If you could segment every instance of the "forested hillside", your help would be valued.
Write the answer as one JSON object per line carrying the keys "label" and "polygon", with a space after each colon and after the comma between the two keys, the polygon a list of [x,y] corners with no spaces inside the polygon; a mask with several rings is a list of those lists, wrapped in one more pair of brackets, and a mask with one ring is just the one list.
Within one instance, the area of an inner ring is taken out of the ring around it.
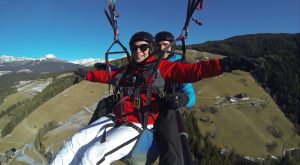
{"label": "forested hillside", "polygon": [[77,82],[76,78],[74,76],[70,75],[70,76],[63,77],[61,78],[55,79],[53,83],[52,83],[48,86],[40,93],[36,95],[31,99],[16,103],[7,108],[6,110],[0,113],[0,116],[6,115],[7,113],[10,118],[10,122],[1,130],[1,137],[3,137],[9,134],[15,127],[15,126],[25,118],[39,106],[46,102],[48,100],[60,93],[64,90],[72,85]]}
{"label": "forested hillside", "polygon": [[2,104],[5,97],[12,93],[15,93],[17,90],[15,86],[19,81],[34,80],[41,79],[45,79],[49,77],[57,76],[58,75],[62,73],[49,73],[45,74],[31,73],[15,73],[13,74],[8,74],[0,76],[0,104]]}
{"label": "forested hillside", "polygon": [[218,41],[211,41],[200,44],[190,45],[187,48],[211,53],[222,54],[222,55],[235,57],[242,56],[258,59],[259,67],[253,74],[264,89],[269,93],[285,114],[296,126],[299,134],[300,122],[300,66],[300,33],[294,34],[285,34],[258,34],[238,36]]}

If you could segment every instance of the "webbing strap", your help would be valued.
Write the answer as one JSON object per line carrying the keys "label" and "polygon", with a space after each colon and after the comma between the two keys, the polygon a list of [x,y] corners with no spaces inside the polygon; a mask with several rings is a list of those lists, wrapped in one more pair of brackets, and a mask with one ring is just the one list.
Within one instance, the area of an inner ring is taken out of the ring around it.
{"label": "webbing strap", "polygon": [[190,21],[191,18],[195,10],[199,4],[201,5],[202,3],[202,2],[200,3],[200,1],[202,0],[188,0],[188,6],[186,19],[183,29],[184,32],[185,30],[185,37],[187,37],[188,33],[188,28]]}
{"label": "webbing strap", "polygon": [[[112,77],[111,68],[109,60],[109,57],[108,56],[112,54],[121,54],[125,53],[127,57],[127,60],[129,64],[131,63],[130,59],[130,55],[126,47],[118,40],[114,40],[113,42],[108,49],[105,54],[105,56],[106,70],[109,74],[109,82],[111,85],[112,81]],[[123,50],[124,51],[110,52],[111,48],[116,44],[118,44]]]}
{"label": "webbing strap", "polygon": [[[137,131],[138,132],[140,133],[144,130],[130,122],[124,122],[122,123],[110,123],[103,126],[104,130],[101,137],[100,143],[102,143],[106,142],[106,131],[107,133],[106,129],[109,127],[118,127],[122,125],[123,125],[131,127]],[[113,120],[113,117],[110,118]]]}
{"label": "webbing strap", "polygon": [[168,50],[170,48],[176,44],[176,42],[180,41],[184,39],[184,37],[185,36],[181,35],[177,38],[162,50],[163,51],[158,52],[158,59],[157,59],[155,64],[153,68],[152,69],[152,73],[150,75],[155,81],[155,78],[153,77],[157,76],[157,70],[159,66],[161,61],[162,61],[163,57],[163,56]]}
{"label": "webbing strap", "polygon": [[105,14],[111,25],[113,29],[114,33],[114,40],[118,40],[118,30],[116,18],[119,16],[116,11],[115,9],[116,9],[115,3],[116,2],[112,3],[108,0],[108,6],[110,15],[109,16],[108,12],[104,9]]}
{"label": "webbing strap", "polygon": [[186,57],[185,53],[186,55],[186,49],[185,38],[183,38],[181,39],[182,45],[182,51],[183,53],[181,61],[185,61]]}
{"label": "webbing strap", "polygon": [[148,120],[149,114],[151,110],[151,105],[152,89],[152,84],[150,85],[148,85],[146,91],[146,111],[144,113],[142,123],[143,121],[142,126],[144,130],[146,128],[148,124]]}
{"label": "webbing strap", "polygon": [[113,149],[105,154],[104,155],[102,158],[103,159],[100,159],[97,163],[97,165],[101,164],[104,160],[105,162],[105,157],[115,152],[125,146],[136,140],[139,136],[138,134],[137,136],[136,136],[128,141],[125,142],[119,146]]}
{"label": "webbing strap", "polygon": [[[124,101],[120,102],[120,110],[121,110],[121,115],[124,115],[124,102],[126,99],[124,99]],[[121,100],[123,100],[123,98],[126,98],[124,97],[124,92],[122,91],[120,92],[120,98],[122,98]],[[128,96],[129,97],[129,96]]]}
{"label": "webbing strap", "polygon": [[106,129],[109,127],[114,127],[115,125],[115,123],[109,123],[111,124],[107,124],[104,126],[102,127],[106,127],[105,128],[102,135],[100,142],[101,143],[107,142],[106,141]]}
{"label": "webbing strap", "polygon": [[121,94],[120,96],[120,100],[113,106],[112,110],[114,111],[116,108],[118,106],[122,103],[129,98],[129,96],[121,97]]}
{"label": "webbing strap", "polygon": [[131,127],[137,131],[138,132],[140,133],[144,130],[130,122],[126,122],[124,125]]}
{"label": "webbing strap", "polygon": [[[121,54],[125,53],[127,57],[128,62],[129,64],[131,63],[130,59],[130,55],[125,46],[120,42],[118,37],[119,35],[118,29],[117,18],[119,16],[116,10],[115,2],[113,3],[112,3],[108,0],[108,3],[109,13],[104,9],[105,14],[113,30],[114,34],[114,39],[113,43],[112,43],[107,51],[106,50],[105,56],[105,60],[107,68],[105,69],[108,71],[109,75],[109,84],[111,84],[112,79],[111,70],[110,64],[108,59],[108,55],[113,54]],[[116,44],[117,44],[121,47],[123,51],[110,52],[110,49]],[[109,87],[109,92],[110,90],[110,86]]]}
{"label": "webbing strap", "polygon": [[140,88],[136,88],[134,91],[134,100],[133,104],[134,102],[134,107],[138,109],[139,111],[141,106],[140,92]]}

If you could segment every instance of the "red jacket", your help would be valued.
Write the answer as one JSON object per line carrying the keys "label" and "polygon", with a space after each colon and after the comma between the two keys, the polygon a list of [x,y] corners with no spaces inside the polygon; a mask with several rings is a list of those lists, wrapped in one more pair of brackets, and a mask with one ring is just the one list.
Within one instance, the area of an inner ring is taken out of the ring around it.
{"label": "red jacket", "polygon": [[[162,60],[159,66],[159,70],[162,76],[166,82],[190,83],[199,81],[204,78],[213,77],[222,74],[221,65],[221,60],[215,60],[201,61],[197,63],[191,64],[186,64],[179,62],[170,62],[166,60]],[[139,116],[138,110],[134,107],[133,102],[134,97],[129,97],[124,103],[124,112],[126,113],[128,122],[134,122],[141,123]],[[87,80],[95,82],[108,83],[109,79],[109,74],[104,70],[94,70],[89,72],[88,72],[86,76]],[[158,111],[157,107],[159,107],[158,98],[154,93],[151,99],[151,107],[152,107],[151,111],[154,117],[154,121],[150,116],[148,120],[148,124],[153,124],[155,119],[158,115]],[[142,92],[141,97],[141,101],[142,105],[146,105],[146,96]],[[125,68],[119,68],[121,69],[111,71],[113,77],[115,76]],[[120,115],[120,108],[116,107],[118,108],[113,112],[117,115]]]}

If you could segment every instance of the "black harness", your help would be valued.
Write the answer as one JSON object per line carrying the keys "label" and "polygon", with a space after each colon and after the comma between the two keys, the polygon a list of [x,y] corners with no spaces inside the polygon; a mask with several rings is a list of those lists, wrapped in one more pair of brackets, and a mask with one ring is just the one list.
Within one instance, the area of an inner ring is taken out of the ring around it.
{"label": "black harness", "polygon": [[[122,112],[118,115],[106,115],[110,118],[115,122],[110,124],[105,125],[104,131],[101,138],[100,143],[106,142],[106,129],[109,127],[118,127],[122,125],[128,126],[134,129],[139,132],[139,135],[135,136],[117,147],[106,153],[104,155],[101,160],[97,161],[97,165],[105,161],[105,157],[115,152],[125,146],[129,144],[138,139],[142,131],[147,128],[149,115],[150,115],[154,118],[151,112],[151,98],[155,93],[158,97],[162,97],[165,81],[159,71],[159,70],[156,71],[153,78],[153,70],[151,69],[154,65],[154,62],[139,66],[134,66],[128,65],[124,67],[122,71],[115,76],[111,82],[114,87],[114,96],[118,101],[111,110],[114,112],[118,106]],[[133,103],[136,110],[138,111],[140,120],[142,124],[142,129],[130,122],[127,122],[127,116],[124,111],[124,103],[128,98],[133,98],[134,102]],[[145,109],[143,105],[142,106],[140,95],[142,94],[146,94],[146,102]]]}
{"label": "black harness", "polygon": [[[116,104],[112,109],[113,113],[119,106],[121,111],[120,115],[116,115],[117,121],[121,121],[119,119],[122,121],[126,121],[127,116],[124,111],[124,101],[132,98],[135,110],[138,111],[140,120],[144,129],[147,127],[149,115],[153,116],[151,112],[152,111],[151,102],[151,97],[155,94],[159,98],[164,96],[163,88],[164,90],[165,81],[159,71],[157,69],[153,77],[153,72],[152,67],[154,67],[155,62],[151,62],[143,65],[135,65],[137,66],[129,65],[125,66],[122,71],[115,76],[112,81],[114,88],[114,96],[119,97],[119,101]],[[142,106],[141,94],[146,94],[146,104]]]}

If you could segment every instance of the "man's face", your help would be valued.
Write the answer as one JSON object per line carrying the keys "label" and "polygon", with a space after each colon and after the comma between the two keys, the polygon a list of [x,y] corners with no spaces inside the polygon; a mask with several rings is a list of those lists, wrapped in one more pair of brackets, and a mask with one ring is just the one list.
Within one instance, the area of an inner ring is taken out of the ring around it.
{"label": "man's face", "polygon": [[[158,51],[161,51],[167,47],[170,43],[169,41],[161,41],[157,43],[157,47]],[[169,55],[171,53],[166,53],[163,55],[163,59],[166,59]],[[171,52],[172,47],[171,49],[171,47],[166,50],[169,52]]]}

